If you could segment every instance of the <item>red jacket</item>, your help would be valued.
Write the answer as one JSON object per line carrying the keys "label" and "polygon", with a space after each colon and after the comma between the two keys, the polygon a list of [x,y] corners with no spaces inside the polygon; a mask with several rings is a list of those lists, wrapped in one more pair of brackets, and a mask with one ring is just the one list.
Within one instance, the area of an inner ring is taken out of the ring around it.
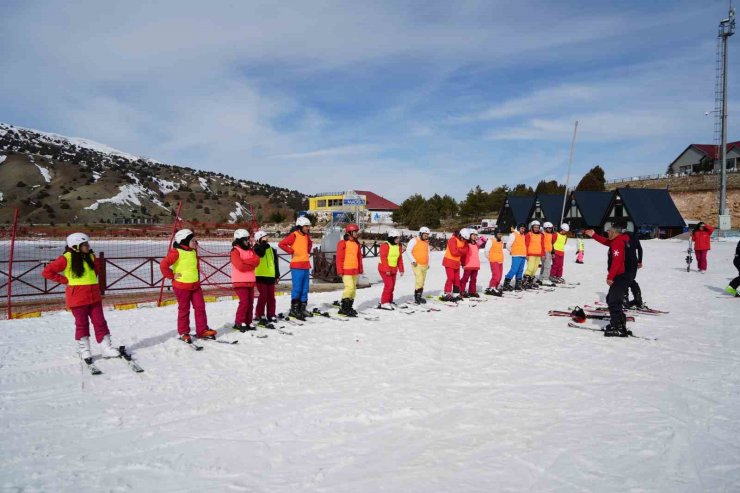
{"label": "red jacket", "polygon": [[312,250],[312,241],[310,236],[302,234],[298,229],[288,234],[278,245],[283,251],[294,256],[290,263],[290,268],[305,269],[311,269],[310,260],[295,260],[296,253],[292,247],[296,240],[296,235],[304,235],[307,243],[307,251],[309,258]]}
{"label": "red jacket", "polygon": [[[459,238],[453,234],[447,243],[447,250],[442,262],[442,266],[454,269],[459,269],[461,266],[461,261],[467,256],[469,243],[465,240],[462,247],[458,248],[457,244]],[[448,252],[451,256],[459,257],[459,261],[447,256]]]}
{"label": "red jacket", "polygon": [[391,275],[395,275],[397,271],[405,272],[403,262],[403,253],[401,245],[399,245],[399,254],[397,267],[392,267],[388,265],[388,256],[390,248],[389,244],[385,241],[380,248],[380,262],[378,266],[379,272],[391,272]]}
{"label": "red jacket", "polygon": [[[67,265],[67,259],[62,255],[47,265],[42,272],[42,277],[58,283],[66,285],[65,294],[66,304],[67,308],[71,308],[93,304],[102,301],[98,284],[88,285],[68,286],[68,279],[59,273],[66,269]],[[94,264],[96,274],[99,274],[99,265],[97,259]]]}
{"label": "red jacket", "polygon": [[179,259],[179,254],[178,249],[191,250],[190,248],[182,245],[177,248],[171,248],[165,258],[160,263],[160,269],[164,278],[172,280],[172,284],[173,288],[188,290],[196,290],[201,287],[199,282],[191,283],[184,283],[174,279],[174,274],[170,267]]}
{"label": "red jacket", "polygon": [[595,233],[592,238],[602,244],[609,247],[609,266],[607,280],[614,280],[616,276],[623,274],[625,271],[625,257],[627,253],[626,245],[629,241],[629,234],[623,233],[611,240],[610,240]]}
{"label": "red jacket", "polygon": [[[338,276],[364,274],[362,252],[362,245],[352,239],[338,241],[336,256],[336,268]],[[355,241],[357,244],[357,268],[349,269],[344,269],[347,242],[351,241]]]}
{"label": "red jacket", "polygon": [[711,250],[710,237],[714,229],[711,225],[704,224],[705,230],[695,230],[692,234],[694,245],[694,251]]}

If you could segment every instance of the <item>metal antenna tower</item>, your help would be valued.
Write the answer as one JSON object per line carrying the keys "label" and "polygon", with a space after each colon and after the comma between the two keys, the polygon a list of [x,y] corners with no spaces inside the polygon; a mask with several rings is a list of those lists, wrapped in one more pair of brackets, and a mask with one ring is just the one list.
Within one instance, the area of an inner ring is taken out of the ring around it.
{"label": "metal antenna tower", "polygon": [[[720,125],[720,160],[720,182],[719,215],[718,225],[720,230],[731,229],[731,217],[726,206],[726,188],[727,182],[726,171],[727,161],[726,157],[727,145],[727,70],[728,58],[727,54],[728,38],[735,33],[735,11],[730,1],[728,18],[724,19],[719,23],[718,32],[717,67],[717,78],[715,88],[715,110],[718,110]],[[715,139],[717,139],[717,124],[715,120]]]}

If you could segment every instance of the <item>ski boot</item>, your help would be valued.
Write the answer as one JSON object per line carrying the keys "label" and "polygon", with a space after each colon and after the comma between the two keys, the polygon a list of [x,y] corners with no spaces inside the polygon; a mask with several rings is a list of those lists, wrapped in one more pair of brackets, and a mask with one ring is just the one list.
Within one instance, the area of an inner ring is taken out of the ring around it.
{"label": "ski boot", "polygon": [[192,338],[190,334],[182,334],[180,337],[180,339],[184,342],[188,344],[191,344],[192,342]]}
{"label": "ski boot", "polygon": [[439,297],[440,302],[441,301],[448,302],[454,302],[455,300],[454,296],[450,293],[445,293]]}
{"label": "ski boot", "polygon": [[480,295],[476,292],[469,292],[468,294],[469,298],[480,298]]}
{"label": "ski boot", "polygon": [[504,283],[502,287],[502,291],[511,291],[514,289],[511,285],[511,279],[509,278],[505,278]]}
{"label": "ski boot", "polygon": [[121,356],[120,352],[118,348],[112,346],[110,335],[105,335],[102,340],[100,344],[102,348],[102,356],[105,358],[116,358]]}
{"label": "ski boot", "polygon": [[196,334],[196,337],[200,339],[208,339],[215,340],[217,333],[215,330],[209,329],[205,329],[202,333],[198,334]]}
{"label": "ski boot", "polygon": [[291,302],[291,307],[289,312],[289,316],[301,321],[305,321],[306,319],[302,312],[301,308],[301,304],[300,300],[294,299]]}
{"label": "ski boot", "polygon": [[356,316],[351,308],[351,302],[354,301],[349,298],[343,298],[341,301],[341,306],[338,312],[340,314],[348,317],[352,317]]}
{"label": "ski boot", "polygon": [[521,279],[517,279],[515,283],[515,285],[513,289],[516,291],[522,291],[523,289],[522,285],[522,281]]}
{"label": "ski boot", "polygon": [[77,345],[78,353],[81,359],[85,360],[91,357],[90,345],[89,341],[89,337],[83,337],[76,341]]}
{"label": "ski boot", "polygon": [[376,307],[379,309],[383,310],[394,311],[395,309],[395,307],[390,303],[381,303]]}
{"label": "ski boot", "polygon": [[522,282],[522,289],[527,290],[531,289],[531,276],[525,275],[524,276]]}
{"label": "ski boot", "polygon": [[469,293],[465,291],[462,291],[460,295],[461,297],[465,299],[470,297]]}
{"label": "ski boot", "polygon": [[301,302],[303,301],[299,302],[299,309],[301,313],[304,318],[301,320],[304,320],[309,317],[313,317],[312,313],[307,311],[307,302]]}
{"label": "ski boot", "polygon": [[728,285],[725,289],[726,292],[731,295],[735,297],[740,297],[740,291],[737,290],[731,286]]}
{"label": "ski boot", "polygon": [[349,316],[353,317],[357,317],[359,315],[357,311],[353,308],[353,305],[355,300],[353,299],[348,299],[348,309],[351,315]]}
{"label": "ski boot", "polygon": [[498,289],[495,287],[491,288],[490,287],[491,293],[492,295],[498,297],[502,297],[503,293],[502,290]]}
{"label": "ski boot", "polygon": [[[256,330],[256,328],[244,322],[245,323],[238,324],[234,324],[233,329],[243,333],[250,331]],[[266,320],[265,318],[261,318],[258,320],[258,324],[266,324]]]}

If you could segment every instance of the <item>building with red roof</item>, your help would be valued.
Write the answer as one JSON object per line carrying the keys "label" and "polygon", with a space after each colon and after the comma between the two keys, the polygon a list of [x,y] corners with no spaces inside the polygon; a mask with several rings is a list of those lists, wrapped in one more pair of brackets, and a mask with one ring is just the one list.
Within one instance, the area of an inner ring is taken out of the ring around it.
{"label": "building with red roof", "polygon": [[325,193],[319,194],[309,197],[309,211],[321,219],[327,219],[340,217],[342,212],[358,212],[363,222],[380,223],[392,223],[392,213],[401,207],[393,202],[371,191],[351,190],[352,191]]}
{"label": "building with red roof", "polygon": [[[721,160],[721,146],[708,144],[691,144],[668,166],[667,173],[670,174],[693,173],[713,171],[720,171],[719,161]],[[727,142],[727,169],[733,170],[740,169],[740,141]]]}

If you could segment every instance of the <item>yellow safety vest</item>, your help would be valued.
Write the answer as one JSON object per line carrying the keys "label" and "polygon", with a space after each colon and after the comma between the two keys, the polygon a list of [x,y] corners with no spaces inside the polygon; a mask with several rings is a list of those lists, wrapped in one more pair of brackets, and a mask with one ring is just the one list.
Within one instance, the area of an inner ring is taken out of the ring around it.
{"label": "yellow safety vest", "polygon": [[566,243],[568,238],[567,235],[562,235],[564,234],[557,233],[557,239],[555,242],[553,246],[554,250],[561,252],[564,252],[565,246]]}
{"label": "yellow safety vest", "polygon": [[182,283],[195,283],[199,281],[199,274],[197,256],[195,250],[189,250],[177,249],[179,255],[177,261],[172,264],[172,270],[174,274],[180,274],[180,277],[175,280]]}
{"label": "yellow safety vest", "polygon": [[98,278],[95,270],[90,267],[87,262],[83,262],[83,275],[79,277],[75,276],[71,268],[72,258],[72,252],[66,252],[63,254],[67,261],[67,264],[63,273],[64,277],[68,278],[68,285],[70,286],[93,285],[98,284]]}
{"label": "yellow safety vest", "polygon": [[398,260],[400,256],[400,250],[399,245],[396,245],[389,243],[388,262],[389,267],[397,267],[398,263]]}

